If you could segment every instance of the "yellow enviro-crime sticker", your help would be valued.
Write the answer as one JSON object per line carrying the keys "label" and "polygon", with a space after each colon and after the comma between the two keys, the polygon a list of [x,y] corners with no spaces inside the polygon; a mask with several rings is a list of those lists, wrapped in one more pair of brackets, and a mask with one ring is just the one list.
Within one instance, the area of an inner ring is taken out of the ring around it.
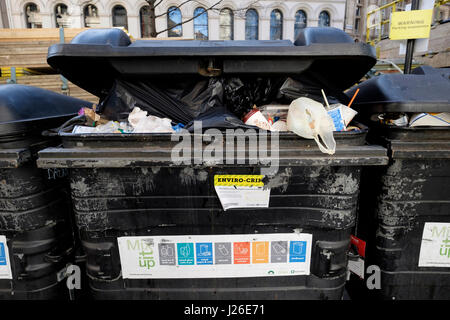
{"label": "yellow enviro-crime sticker", "polygon": [[398,12],[393,12],[391,18],[390,33],[389,38],[392,40],[398,40],[413,39],[428,38],[430,34],[432,16],[433,12],[432,8],[427,10],[418,10]]}
{"label": "yellow enviro-crime sticker", "polygon": [[265,208],[269,207],[270,193],[270,188],[265,188],[263,180],[264,175],[214,175],[214,187],[224,210],[235,208]]}
{"label": "yellow enviro-crime sticker", "polygon": [[259,187],[263,187],[264,185],[263,181],[264,175],[214,175],[214,186],[241,186],[252,187],[250,186]]}

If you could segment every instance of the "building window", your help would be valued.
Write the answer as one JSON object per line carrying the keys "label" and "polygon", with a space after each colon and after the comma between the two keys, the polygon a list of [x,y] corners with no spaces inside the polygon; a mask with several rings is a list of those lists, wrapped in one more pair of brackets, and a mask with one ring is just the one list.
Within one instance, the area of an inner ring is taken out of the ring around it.
{"label": "building window", "polygon": [[140,22],[141,36],[142,38],[146,38],[150,37],[150,6],[146,5],[141,8],[139,12],[140,18]]}
{"label": "building window", "polygon": [[68,9],[67,5],[63,4],[57,4],[55,7],[54,11],[55,19],[55,24],[57,28],[62,27],[66,27],[67,25],[67,18],[68,12],[67,14]]}
{"label": "building window", "polygon": [[326,11],[322,11],[319,15],[319,27],[329,27],[330,25],[330,16],[328,12]]}
{"label": "building window", "polygon": [[98,15],[98,11],[97,7],[91,4],[85,6],[83,10],[84,26],[87,27],[91,27],[100,24],[100,20]]}
{"label": "building window", "polygon": [[167,17],[168,35],[170,37],[181,37],[182,35],[182,15],[180,9],[174,6],[173,6],[168,9],[167,13]]}
{"label": "building window", "polygon": [[122,27],[128,30],[127,17],[127,13],[126,9],[123,6],[117,5],[112,9],[112,15],[113,27]]}
{"label": "building window", "polygon": [[298,37],[300,30],[306,27],[307,25],[307,16],[305,11],[301,10],[298,10],[295,16],[294,35],[295,40]]}
{"label": "building window", "polygon": [[205,9],[201,7],[194,9],[194,36],[195,40],[208,40],[208,15]]}
{"label": "building window", "polygon": [[29,28],[42,28],[42,22],[39,11],[39,7],[36,4],[32,3],[28,3],[25,7],[25,11],[26,27]]}
{"label": "building window", "polygon": [[283,16],[280,10],[276,9],[271,12],[270,21],[270,39],[273,40],[281,40],[282,38],[282,34],[283,30],[282,25],[283,27]]}
{"label": "building window", "polygon": [[220,11],[219,20],[219,27],[220,27],[219,31],[220,35],[219,34],[220,40],[233,40],[234,38],[234,20],[233,13],[230,9],[226,8]]}
{"label": "building window", "polygon": [[246,11],[245,20],[245,39],[248,40],[258,40],[258,36],[259,36],[258,32],[259,22],[259,17],[257,11],[254,9],[250,9]]}

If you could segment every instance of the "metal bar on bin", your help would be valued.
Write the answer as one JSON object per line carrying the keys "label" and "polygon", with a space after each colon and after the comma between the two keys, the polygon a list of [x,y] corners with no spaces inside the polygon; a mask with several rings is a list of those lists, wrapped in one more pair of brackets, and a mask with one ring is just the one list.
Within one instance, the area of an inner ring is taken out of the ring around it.
{"label": "metal bar on bin", "polygon": [[[415,40],[413,39],[408,39],[407,42],[406,52],[404,70],[404,74],[409,74],[411,73],[411,69],[413,57]],[[418,10],[420,4],[420,0],[412,0],[411,9],[412,10]]]}
{"label": "metal bar on bin", "polygon": [[17,83],[16,68],[14,67],[10,67],[10,79],[7,80],[7,83],[10,84],[15,84]]}
{"label": "metal bar on bin", "polygon": [[[62,87],[61,88],[64,94],[68,89],[68,82],[66,78],[62,75],[60,75],[62,83]],[[64,43],[65,42],[64,29],[65,28],[61,27],[59,28],[60,42],[60,43]]]}

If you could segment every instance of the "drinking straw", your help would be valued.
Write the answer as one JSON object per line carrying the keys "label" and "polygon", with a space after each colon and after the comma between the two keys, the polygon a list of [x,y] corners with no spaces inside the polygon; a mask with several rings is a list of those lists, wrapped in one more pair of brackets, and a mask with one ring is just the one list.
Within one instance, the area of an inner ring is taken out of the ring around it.
{"label": "drinking straw", "polygon": [[358,88],[355,92],[349,104],[348,103],[348,107],[350,107],[354,100],[360,89]]}
{"label": "drinking straw", "polygon": [[330,107],[325,94],[323,89],[321,89],[321,91],[325,101],[328,108],[329,110]]}

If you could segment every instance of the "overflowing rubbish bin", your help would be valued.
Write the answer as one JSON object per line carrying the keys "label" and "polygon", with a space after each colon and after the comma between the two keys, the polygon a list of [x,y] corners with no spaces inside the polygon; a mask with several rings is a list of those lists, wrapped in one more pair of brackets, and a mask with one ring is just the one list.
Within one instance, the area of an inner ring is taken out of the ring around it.
{"label": "overflowing rubbish bin", "polygon": [[[365,166],[386,165],[388,160],[385,147],[366,144],[367,127],[353,121],[350,130],[335,131],[333,135],[334,149],[321,139],[306,139],[291,131],[272,128],[277,122],[286,121],[288,128],[296,118],[286,110],[292,100],[298,98],[296,112],[321,109],[310,100],[347,103],[343,90],[361,78],[375,63],[373,51],[368,45],[355,43],[340,30],[313,28],[303,31],[296,45],[288,41],[128,41],[120,30],[95,30],[92,38],[88,30],[78,36],[69,44],[58,44],[49,49],[48,62],[70,80],[101,98],[95,110],[85,109],[78,126],[60,130],[61,147],[49,147],[39,152],[38,167],[68,169],[77,227],[86,256],[86,267],[91,294],[95,299],[341,299],[347,274],[347,256],[357,212],[361,169]],[[87,77],[85,71],[94,66],[100,71]],[[309,121],[310,130],[321,126],[320,122]],[[334,43],[314,43],[318,39],[332,39]],[[97,119],[98,126],[91,126],[92,119]]]}
{"label": "overflowing rubbish bin", "polygon": [[70,194],[68,188],[67,169],[38,169],[35,163],[38,151],[46,147],[59,145],[59,137],[43,137],[41,131],[57,127],[77,114],[80,107],[92,105],[87,102],[35,87],[12,84],[0,86],[0,299],[69,299],[69,294],[65,281],[65,269],[68,263],[73,263],[74,245],[72,226]]}
{"label": "overflowing rubbish bin", "polygon": [[[414,70],[412,74],[383,75],[367,81],[349,91],[349,95],[360,89],[355,107],[370,128],[369,141],[387,146],[390,159],[388,167],[373,168],[362,173],[361,195],[359,221],[357,225],[357,238],[366,242],[364,263],[366,268],[370,266],[378,266],[380,274],[379,283],[369,290],[366,283],[354,276],[348,286],[356,292],[354,297],[363,296],[385,299],[421,299],[446,300],[450,299],[450,251],[448,246],[450,234],[450,101],[448,92],[450,91],[449,69],[436,69],[429,67],[421,67]],[[370,283],[375,281],[373,273],[365,273],[365,282],[371,277]]]}

